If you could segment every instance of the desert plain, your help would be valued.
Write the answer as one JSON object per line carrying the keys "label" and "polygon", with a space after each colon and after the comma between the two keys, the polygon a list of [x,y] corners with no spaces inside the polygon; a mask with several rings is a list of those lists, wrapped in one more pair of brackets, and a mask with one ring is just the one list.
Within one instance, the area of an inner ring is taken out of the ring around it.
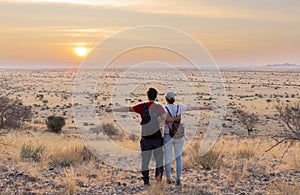
{"label": "desert plain", "polygon": [[[32,120],[26,122],[19,128],[2,127],[0,139],[0,194],[174,194],[300,194],[300,143],[296,141],[291,146],[289,141],[284,142],[268,151],[277,142],[271,137],[285,130],[284,124],[278,117],[275,107],[278,103],[291,104],[300,102],[300,70],[296,68],[290,69],[265,69],[256,70],[230,69],[219,70],[222,79],[217,82],[224,89],[224,93],[219,94],[225,111],[219,121],[221,129],[213,146],[203,157],[198,152],[206,138],[207,131],[214,111],[190,111],[181,116],[186,129],[186,139],[183,155],[182,185],[167,184],[164,176],[162,182],[156,183],[154,179],[154,170],[150,171],[152,185],[144,188],[139,169],[140,165],[139,152],[140,127],[139,125],[140,117],[132,113],[106,113],[104,109],[112,107],[130,106],[147,101],[145,92],[150,87],[155,87],[159,92],[157,103],[165,104],[164,93],[171,90],[177,93],[176,103],[191,105],[218,105],[216,99],[211,97],[208,81],[200,71],[190,69],[173,71],[164,70],[142,71],[107,70],[103,72],[92,72],[97,82],[85,84],[95,86],[95,91],[84,91],[84,97],[93,108],[94,117],[86,117],[84,122],[80,116],[85,116],[86,112],[80,102],[76,102],[78,95],[74,90],[78,77],[77,70],[55,70],[51,69],[33,70],[14,70],[4,69],[0,70],[0,94],[13,99],[18,98],[26,105],[31,106],[33,115]],[[65,117],[66,121],[61,133],[57,134],[49,131],[46,124],[47,117],[52,115]],[[253,127],[250,131],[238,116],[237,110],[242,110],[258,117]],[[36,151],[38,158],[26,155],[26,151]],[[83,112],[75,108],[79,106]],[[174,171],[171,176],[176,177]]]}

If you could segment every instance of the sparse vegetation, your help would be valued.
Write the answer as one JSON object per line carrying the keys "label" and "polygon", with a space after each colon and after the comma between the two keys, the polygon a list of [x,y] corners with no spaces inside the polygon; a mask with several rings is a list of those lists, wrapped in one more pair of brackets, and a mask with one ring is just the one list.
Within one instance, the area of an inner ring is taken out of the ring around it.
{"label": "sparse vegetation", "polygon": [[114,125],[110,123],[105,123],[107,124],[103,124],[102,127],[103,134],[104,134],[112,138],[118,138],[121,134],[120,130],[114,127]]}
{"label": "sparse vegetation", "polygon": [[113,139],[120,139],[122,135],[126,136],[124,135],[126,134],[122,134],[120,130],[115,127],[112,123],[105,123],[101,125],[102,126],[97,125],[91,128],[90,129],[91,132],[96,134],[98,136],[101,132],[104,135],[106,135]]}
{"label": "sparse vegetation", "polygon": [[255,156],[255,151],[254,153],[253,149],[249,148],[248,149],[244,149],[239,151],[238,153],[238,157],[246,159],[250,160],[249,159]]}
{"label": "sparse vegetation", "polygon": [[[276,133],[291,132],[285,135],[294,135],[280,116],[273,104],[279,99],[285,108],[287,104],[293,108],[299,99],[299,73],[267,72],[224,72],[227,96],[229,100],[222,133],[211,151],[203,157],[199,156],[199,150],[211,113],[207,112],[201,112],[201,121],[196,127],[202,134],[198,133],[193,141],[188,136],[185,145],[189,148],[183,152],[183,162],[182,185],[179,189],[173,185],[166,185],[164,176],[162,183],[158,184],[152,180],[152,186],[147,189],[143,189],[139,171],[129,171],[112,166],[113,163],[105,161],[111,158],[112,162],[117,161],[121,165],[129,162],[134,164],[134,168],[139,169],[141,163],[134,158],[126,157],[121,153],[115,155],[106,151],[107,135],[121,148],[139,153],[138,126],[122,127],[136,134],[123,131],[118,125],[119,120],[131,118],[139,122],[139,116],[133,114],[124,118],[112,117],[104,112],[105,108],[124,105],[123,99],[119,100],[117,95],[111,100],[112,92],[107,90],[118,76],[113,70],[105,75],[109,81],[102,85],[95,96],[91,93],[86,97],[94,100],[97,114],[105,124],[98,126],[88,121],[82,125],[84,130],[88,130],[85,138],[90,141],[89,146],[97,156],[105,159],[97,159],[83,143],[81,137],[81,129],[77,129],[72,118],[72,105],[71,101],[73,72],[54,72],[40,71],[36,72],[0,71],[1,94],[10,94],[6,97],[16,97],[26,105],[32,105],[33,119],[32,123],[27,123],[16,131],[5,125],[0,132],[5,132],[0,138],[0,173],[0,191],[4,193],[67,194],[81,193],[99,194],[103,193],[110,194],[170,194],[175,193],[192,194],[292,194],[300,189],[299,171],[300,167],[300,142],[296,140],[291,146],[292,139],[286,140],[265,154],[267,149],[278,143],[270,138]],[[213,103],[209,93],[206,89],[205,80],[195,73],[191,74],[187,71],[187,76],[193,81],[191,85],[196,84],[194,94],[186,94],[185,89],[177,89],[183,101],[187,95],[195,96],[194,101],[200,104],[207,105]],[[44,132],[47,117],[52,115],[64,117],[68,122],[63,134]],[[237,117],[237,107],[251,115],[253,111],[259,118],[252,130],[249,138],[245,133],[248,129]],[[134,91],[124,103],[130,105],[146,100],[140,98],[144,95],[139,88]],[[192,112],[185,115],[186,125],[194,125],[194,119],[198,114]],[[17,79],[29,81],[33,78],[41,81],[42,85],[31,85],[31,81],[24,85]],[[291,85],[282,86],[282,77],[291,79]],[[163,92],[157,100],[164,103]],[[67,82],[54,86],[58,80]],[[175,172],[171,174],[174,182]],[[175,169],[174,160],[171,167]],[[279,142],[283,137],[276,138]],[[281,157],[286,150],[285,157]],[[189,146],[187,141],[192,141]],[[151,170],[151,180],[153,175]]]}
{"label": "sparse vegetation", "polygon": [[76,176],[75,171],[72,165],[70,168],[66,168],[64,169],[65,179],[66,192],[69,194],[75,194],[76,190]]}
{"label": "sparse vegetation", "polygon": [[0,133],[0,145],[7,145],[8,143],[8,141],[6,139],[4,134],[2,133]]}
{"label": "sparse vegetation", "polygon": [[32,117],[31,106],[24,106],[21,100],[17,99],[14,99],[14,100],[4,96],[1,96],[0,99],[0,128],[2,128],[6,126],[14,128],[17,128],[21,126],[21,122],[26,121],[30,121]]}
{"label": "sparse vegetation", "polygon": [[296,192],[300,192],[300,185],[293,181],[291,183],[281,180],[283,181],[272,181],[268,186],[267,191],[271,194],[292,194],[299,194]]}
{"label": "sparse vegetation", "polygon": [[102,130],[100,126],[99,125],[95,125],[97,126],[90,128],[90,130],[91,132],[96,134],[98,136],[101,132]]}
{"label": "sparse vegetation", "polygon": [[213,149],[212,149],[203,156],[200,156],[199,153],[199,147],[200,147],[199,143],[196,143],[190,148],[188,160],[191,167],[198,167],[199,165],[206,170],[213,170],[218,169],[221,167],[222,163],[222,154],[221,154],[217,151]]}
{"label": "sparse vegetation", "polygon": [[135,140],[136,142],[139,138],[140,137],[132,133],[129,135],[129,139],[134,142]]}
{"label": "sparse vegetation", "polygon": [[68,148],[59,151],[54,154],[52,154],[49,160],[49,166],[54,167],[60,167],[58,168],[74,166],[83,162],[87,162],[91,160],[94,156],[89,149],[84,146],[82,147],[77,146],[77,147]]}
{"label": "sparse vegetation", "polygon": [[57,133],[60,133],[62,129],[62,128],[65,124],[65,119],[64,117],[56,116],[49,116],[47,119],[46,123],[49,130],[49,131]]}
{"label": "sparse vegetation", "polygon": [[271,137],[276,141],[276,144],[271,147],[267,150],[265,151],[267,152],[271,150],[281,144],[288,142],[288,145],[285,151],[283,152],[282,157],[283,158],[286,153],[287,153],[289,149],[295,142],[299,142],[300,140],[300,102],[299,102],[292,104],[291,103],[287,104],[283,103],[279,101],[275,107],[275,108],[277,112],[276,117],[281,121],[284,123],[284,129],[277,134]]}
{"label": "sparse vegetation", "polygon": [[236,110],[238,119],[242,122],[243,126],[244,124],[248,132],[249,135],[253,130],[258,121],[259,121],[258,116],[258,115],[254,113],[250,113],[245,111],[241,109],[238,109]]}
{"label": "sparse vegetation", "polygon": [[35,147],[30,143],[28,144],[24,144],[22,147],[20,154],[20,156],[23,161],[26,160],[32,160],[36,162],[40,162],[41,158],[42,154],[43,155],[45,148],[45,147],[41,145],[36,147]]}
{"label": "sparse vegetation", "polygon": [[220,168],[220,167],[222,163],[221,154],[213,150],[211,150],[208,152],[203,156],[199,156],[197,160],[197,157],[196,159],[202,167],[206,170],[212,170]]}

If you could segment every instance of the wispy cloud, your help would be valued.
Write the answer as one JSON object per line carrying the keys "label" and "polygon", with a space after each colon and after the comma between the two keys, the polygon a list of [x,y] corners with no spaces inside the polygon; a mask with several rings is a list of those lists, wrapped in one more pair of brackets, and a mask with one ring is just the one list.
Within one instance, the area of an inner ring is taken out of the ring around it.
{"label": "wispy cloud", "polygon": [[20,37],[24,37],[32,35],[34,33],[36,34],[35,38],[42,38],[51,37],[55,36],[56,38],[61,37],[65,39],[72,38],[78,38],[82,37],[84,39],[92,39],[90,38],[100,39],[111,35],[125,28],[124,27],[114,26],[113,26],[97,28],[91,28],[85,27],[85,28],[78,26],[38,26],[32,27],[34,26],[30,26],[28,27],[12,27],[0,28],[2,33],[2,37],[4,36],[7,38],[12,38],[17,36]]}
{"label": "wispy cloud", "polygon": [[91,48],[95,46],[98,42],[125,28],[123,27],[113,26],[109,27],[93,28],[85,28],[78,26],[69,26],[65,27],[59,26],[38,26],[34,27],[14,27],[0,28],[1,34],[1,39],[4,44],[13,47],[19,48],[23,46],[26,47],[29,45],[32,47],[47,47],[51,48],[56,47],[70,47],[83,46]]}
{"label": "wispy cloud", "polygon": [[187,2],[183,0],[163,0],[165,1],[157,0],[0,0],[0,2],[10,3],[53,4],[65,4],[89,6],[119,8],[138,13],[158,14],[167,15],[176,15],[200,17],[205,18],[217,18],[247,19],[253,19],[275,21],[299,21],[295,15],[295,9],[299,4],[294,2],[295,6],[286,6],[286,2],[277,1],[271,5],[267,2],[256,1],[246,2],[238,2],[234,0],[218,0],[213,2],[201,0],[191,0]]}
{"label": "wispy cloud", "polygon": [[[211,2],[209,1],[200,1],[202,0],[194,1],[192,0],[187,2],[179,0],[167,0],[163,1],[155,0],[149,1],[143,1],[143,3],[138,3],[132,4],[129,8],[143,13],[164,14],[175,15],[190,16],[206,18],[239,19],[261,20],[276,21],[299,21],[295,15],[295,14],[300,16],[299,12],[295,12],[295,8],[286,6],[285,2],[281,3],[281,4],[277,2],[276,6],[270,6],[267,2],[253,1],[244,5],[243,3],[230,0],[226,3],[221,0]],[[281,7],[285,7],[284,9]]]}
{"label": "wispy cloud", "polygon": [[105,6],[122,7],[131,5],[135,2],[131,1],[117,0],[0,0],[0,2],[13,3],[47,3],[66,4],[74,4],[81,5],[98,6]]}

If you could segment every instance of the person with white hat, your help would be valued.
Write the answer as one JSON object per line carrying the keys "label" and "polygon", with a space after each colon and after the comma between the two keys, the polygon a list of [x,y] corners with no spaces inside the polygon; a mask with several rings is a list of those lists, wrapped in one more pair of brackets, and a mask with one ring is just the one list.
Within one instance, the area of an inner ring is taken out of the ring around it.
{"label": "person with white hat", "polygon": [[[187,111],[196,110],[212,110],[215,108],[212,106],[188,106],[184,104],[174,104],[175,100],[175,93],[170,91],[165,94],[165,98],[168,104],[164,107],[167,114],[167,118],[164,127],[164,134],[163,138],[164,140],[165,158],[165,166],[167,181],[168,185],[172,183],[171,178],[171,170],[172,152],[172,148],[174,148],[175,157],[176,161],[176,184],[177,186],[181,185],[181,179],[180,181],[182,169],[182,153],[184,142],[184,135],[182,132],[180,135],[178,131],[178,136],[174,135],[173,136],[171,132],[174,121],[179,121],[179,124],[181,119],[181,114]],[[169,119],[173,117],[173,120]]]}

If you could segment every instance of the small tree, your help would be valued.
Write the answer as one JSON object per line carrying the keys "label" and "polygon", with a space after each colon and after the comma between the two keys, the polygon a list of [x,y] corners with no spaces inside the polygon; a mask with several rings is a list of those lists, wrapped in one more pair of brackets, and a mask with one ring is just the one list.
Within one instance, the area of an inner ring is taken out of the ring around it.
{"label": "small tree", "polygon": [[48,128],[51,132],[60,133],[62,129],[62,128],[65,124],[65,119],[64,117],[56,116],[49,116],[47,119],[46,123]]}
{"label": "small tree", "polygon": [[24,106],[21,101],[22,100],[16,99],[14,100],[4,96],[0,96],[0,128],[2,128],[5,126],[7,126],[15,128],[20,127],[22,122],[31,120],[32,116],[31,106]]}
{"label": "small tree", "polygon": [[277,118],[281,121],[282,121],[284,125],[284,129],[280,132],[273,136],[272,137],[276,142],[276,144],[271,147],[267,150],[265,151],[267,152],[271,150],[277,146],[285,142],[286,141],[290,141],[290,143],[282,155],[282,159],[286,153],[287,153],[289,149],[296,141],[300,141],[300,102],[294,103],[295,104],[290,103],[286,104],[282,103],[280,101],[274,106],[277,112],[276,117]]}
{"label": "small tree", "polygon": [[258,115],[254,113],[249,113],[240,109],[237,109],[237,115],[238,119],[243,123],[241,124],[244,124],[248,132],[249,135],[253,130],[253,129],[259,120],[258,117]]}

